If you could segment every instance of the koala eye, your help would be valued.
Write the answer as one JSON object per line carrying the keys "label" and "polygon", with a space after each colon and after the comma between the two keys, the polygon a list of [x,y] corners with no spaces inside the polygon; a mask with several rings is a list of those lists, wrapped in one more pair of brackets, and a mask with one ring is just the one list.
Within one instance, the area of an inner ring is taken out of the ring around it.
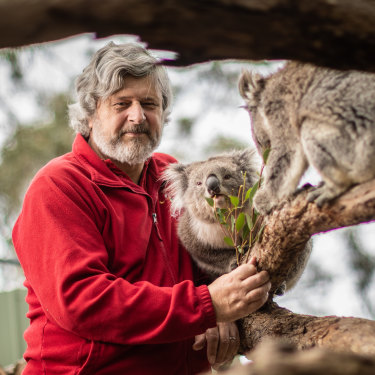
{"label": "koala eye", "polygon": [[197,186],[201,186],[202,184],[203,183],[199,181],[197,182],[196,183]]}
{"label": "koala eye", "polygon": [[228,174],[223,177],[225,181],[226,180],[229,180],[231,177],[232,176]]}

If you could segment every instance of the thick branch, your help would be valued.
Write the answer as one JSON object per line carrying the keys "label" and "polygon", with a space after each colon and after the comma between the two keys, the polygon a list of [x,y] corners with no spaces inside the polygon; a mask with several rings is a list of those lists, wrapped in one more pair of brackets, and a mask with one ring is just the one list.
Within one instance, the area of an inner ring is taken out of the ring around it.
{"label": "thick branch", "polygon": [[295,314],[288,310],[280,307],[276,304],[270,302],[260,310],[243,319],[240,324],[242,350],[245,352],[254,348],[263,340],[267,337],[278,337],[288,342],[293,344],[299,349],[309,349],[315,347],[323,347],[332,351],[339,352],[347,352],[370,355],[375,357],[375,322],[370,320],[355,318],[348,318],[331,316],[329,317],[318,317],[306,315]]}
{"label": "thick branch", "polygon": [[[306,197],[308,190],[300,191],[294,199],[284,202],[268,216],[264,218],[265,228],[261,239],[251,251],[257,256],[260,268],[265,269],[269,272],[274,290],[282,283],[296,259],[303,252],[306,241],[314,234],[331,230],[337,228],[353,225],[375,219],[375,179],[369,182],[355,187],[330,204],[319,208],[313,203],[307,203]],[[363,319],[330,317],[318,317],[294,314],[270,301],[265,307],[242,320],[241,341],[244,351],[254,348],[266,336],[281,337],[294,344],[300,349],[316,347],[324,347],[338,352],[342,351],[365,354],[375,355],[375,322]]]}
{"label": "thick branch", "polygon": [[293,200],[283,203],[268,216],[264,219],[265,227],[260,241],[253,246],[252,253],[258,258],[260,268],[269,271],[274,289],[282,283],[299,253],[303,251],[306,242],[312,235],[338,228],[375,220],[375,179],[364,184],[358,185],[330,204],[319,208],[313,203],[308,203],[306,197],[308,190],[301,191]]}
{"label": "thick branch", "polygon": [[138,35],[153,48],[175,51],[181,55],[175,64],[184,65],[216,59],[295,59],[338,68],[353,68],[375,71],[375,3],[371,0],[311,0],[307,1],[287,0],[137,0],[32,0],[0,0],[0,47],[11,47],[54,40],[86,32],[95,32],[101,37],[116,34]]}

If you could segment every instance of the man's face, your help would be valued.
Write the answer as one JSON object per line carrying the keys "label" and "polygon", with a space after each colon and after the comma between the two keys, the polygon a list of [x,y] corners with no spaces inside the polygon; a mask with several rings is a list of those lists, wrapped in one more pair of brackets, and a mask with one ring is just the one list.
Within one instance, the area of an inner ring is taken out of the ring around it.
{"label": "man's face", "polygon": [[104,101],[99,100],[95,114],[89,123],[91,130],[91,134],[92,140],[99,150],[104,156],[114,160],[132,165],[139,163],[143,163],[160,143],[163,125],[162,96],[160,92],[155,86],[154,81],[148,77],[136,78],[128,76],[125,80],[124,88],[114,94]]}

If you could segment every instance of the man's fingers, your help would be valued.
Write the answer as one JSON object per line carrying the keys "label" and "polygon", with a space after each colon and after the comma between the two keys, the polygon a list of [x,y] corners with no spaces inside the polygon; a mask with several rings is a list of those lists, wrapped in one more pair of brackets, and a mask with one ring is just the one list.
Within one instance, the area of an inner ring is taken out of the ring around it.
{"label": "man's fingers", "polygon": [[205,336],[206,334],[207,346],[207,357],[210,364],[213,365],[216,361],[217,354],[219,342],[219,332],[218,327],[214,327],[207,330]]}
{"label": "man's fingers", "polygon": [[268,298],[268,293],[261,293],[257,294],[255,293],[251,298],[247,299],[248,301],[247,307],[247,311],[249,311],[249,314],[257,310],[267,302]]}
{"label": "man's fingers", "polygon": [[219,330],[220,340],[216,358],[216,363],[220,364],[224,362],[228,359],[227,356],[228,350],[230,346],[230,324],[223,323],[219,323],[218,326]]}
{"label": "man's fingers", "polygon": [[238,353],[239,348],[240,344],[240,340],[238,328],[235,322],[230,325],[230,337],[229,335],[230,342],[230,346],[228,350],[227,356],[228,356],[227,360],[232,360]]}
{"label": "man's fingers", "polygon": [[203,349],[205,347],[206,343],[206,336],[205,334],[201,334],[196,336],[195,337],[195,341],[192,347],[193,349],[197,351]]}
{"label": "man's fingers", "polygon": [[262,271],[242,281],[243,287],[247,290],[249,290],[257,288],[262,286],[268,283],[269,281],[269,276],[267,272],[266,271]]}
{"label": "man's fingers", "polygon": [[[269,280],[269,274],[265,271],[257,272],[256,265],[247,263],[240,266],[231,272],[220,277],[210,284],[208,288],[215,311],[218,322],[232,322],[251,313],[256,310],[254,306],[258,308],[267,300],[269,291],[271,287]],[[251,263],[255,263],[255,259]]]}
{"label": "man's fingers", "polygon": [[257,266],[257,260],[255,256],[253,256],[248,263],[249,264],[251,264],[255,266],[256,268]]}
{"label": "man's fingers", "polygon": [[245,299],[249,301],[256,301],[263,298],[263,297],[267,295],[271,288],[271,283],[268,282],[258,287],[252,289],[248,289],[248,291],[245,296]]}
{"label": "man's fingers", "polygon": [[257,272],[256,266],[252,264],[248,263],[247,264],[243,264],[238,267],[234,270],[231,272],[235,275],[241,280],[244,280],[256,274]]}

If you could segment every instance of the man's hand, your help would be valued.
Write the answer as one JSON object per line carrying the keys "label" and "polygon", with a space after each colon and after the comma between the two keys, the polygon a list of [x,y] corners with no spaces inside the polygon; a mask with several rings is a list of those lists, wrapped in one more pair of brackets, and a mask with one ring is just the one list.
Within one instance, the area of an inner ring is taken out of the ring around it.
{"label": "man's hand", "polygon": [[231,362],[238,351],[240,342],[239,337],[239,333],[236,324],[232,322],[233,323],[218,323],[218,326],[207,330],[204,334],[198,335],[195,337],[195,341],[193,345],[193,350],[202,350],[207,344],[207,358],[212,367],[216,370],[223,365]]}
{"label": "man's hand", "polygon": [[223,275],[210,284],[208,287],[216,314],[217,322],[232,322],[250,314],[260,308],[268,300],[268,293],[271,287],[268,274],[266,271],[257,272],[256,265],[256,259],[252,258],[250,262],[242,265],[231,272]]}

